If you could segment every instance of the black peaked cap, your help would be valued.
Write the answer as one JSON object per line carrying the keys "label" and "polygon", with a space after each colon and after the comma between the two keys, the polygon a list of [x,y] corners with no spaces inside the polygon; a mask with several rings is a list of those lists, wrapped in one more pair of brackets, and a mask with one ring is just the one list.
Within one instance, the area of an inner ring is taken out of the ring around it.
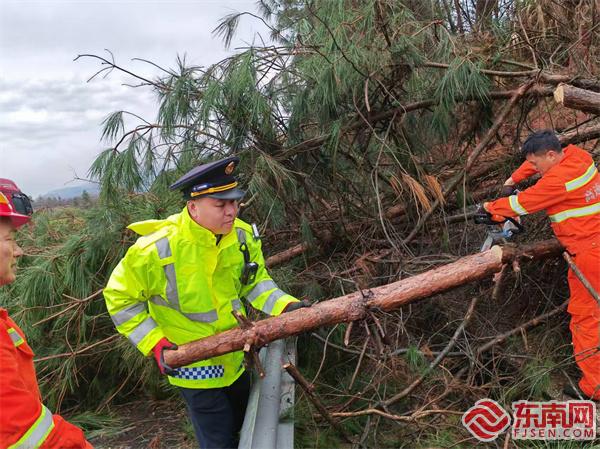
{"label": "black peaked cap", "polygon": [[232,175],[239,162],[239,158],[234,156],[198,166],[186,173],[170,186],[170,190],[180,190],[186,199],[190,199],[199,198],[204,195],[222,199],[239,199],[246,193],[237,188],[237,179]]}

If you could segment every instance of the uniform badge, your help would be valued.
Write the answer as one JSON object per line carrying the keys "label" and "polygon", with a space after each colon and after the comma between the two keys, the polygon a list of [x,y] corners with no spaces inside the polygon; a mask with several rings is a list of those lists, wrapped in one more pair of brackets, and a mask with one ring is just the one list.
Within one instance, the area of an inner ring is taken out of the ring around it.
{"label": "uniform badge", "polygon": [[225,170],[224,170],[226,175],[231,175],[233,172],[235,168],[235,164],[232,160],[225,168]]}

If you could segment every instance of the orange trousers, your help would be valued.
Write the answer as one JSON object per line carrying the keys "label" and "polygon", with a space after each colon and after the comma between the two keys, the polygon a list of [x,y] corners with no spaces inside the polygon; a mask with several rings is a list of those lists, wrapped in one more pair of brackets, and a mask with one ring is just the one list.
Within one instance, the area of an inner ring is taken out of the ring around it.
{"label": "orange trousers", "polygon": [[[583,376],[579,382],[580,389],[588,396],[596,400],[600,400],[600,307],[573,271],[569,269],[568,278],[570,293],[570,299],[568,310],[571,315],[570,327],[575,358]],[[600,248],[592,248],[578,252],[573,258],[576,265],[590,283],[596,292],[600,292]]]}

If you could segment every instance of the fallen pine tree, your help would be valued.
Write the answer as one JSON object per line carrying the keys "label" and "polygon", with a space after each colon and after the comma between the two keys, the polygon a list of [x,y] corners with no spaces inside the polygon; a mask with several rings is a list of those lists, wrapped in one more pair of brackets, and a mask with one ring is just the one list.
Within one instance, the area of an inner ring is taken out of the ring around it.
{"label": "fallen pine tree", "polygon": [[[571,130],[563,132],[558,135],[559,140],[564,147],[570,144],[578,144],[600,138],[600,123],[593,123],[591,124],[578,126]],[[298,256],[303,254],[310,248],[310,244],[304,242],[297,244],[266,258],[266,266],[270,268],[284,263]],[[509,155],[506,158],[501,160],[479,166],[470,173],[469,178],[476,181],[480,178],[487,176],[500,165],[508,163]],[[392,206],[385,210],[384,214],[386,219],[403,219],[406,215],[409,209],[406,203],[400,203]],[[482,201],[494,197],[499,190],[498,185],[491,188],[481,188],[471,193],[472,201]],[[315,233],[321,242],[328,243],[334,238],[335,234],[328,229],[321,229]],[[360,223],[356,223],[351,231],[357,231],[360,227]]]}
{"label": "fallen pine tree", "polygon": [[180,346],[177,350],[165,351],[165,362],[172,367],[178,367],[238,350],[249,351],[272,341],[296,335],[322,327],[364,319],[370,311],[380,310],[389,311],[397,309],[402,306],[477,280],[483,279],[502,270],[505,265],[510,264],[516,267],[522,259],[542,259],[561,255],[562,248],[558,241],[551,239],[528,245],[516,246],[494,246],[490,250],[460,258],[456,261],[399,281],[365,291],[360,291],[319,303],[297,311],[255,322]]}

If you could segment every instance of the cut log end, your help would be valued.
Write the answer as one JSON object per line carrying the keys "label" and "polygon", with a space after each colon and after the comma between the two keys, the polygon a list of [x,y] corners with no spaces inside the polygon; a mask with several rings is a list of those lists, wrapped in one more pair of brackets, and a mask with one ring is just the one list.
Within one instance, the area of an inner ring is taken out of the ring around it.
{"label": "cut log end", "polygon": [[497,257],[499,261],[502,261],[504,252],[502,247],[498,245],[494,245],[490,250],[493,255]]}
{"label": "cut log end", "polygon": [[560,104],[563,104],[564,100],[564,89],[563,84],[559,84],[559,86],[555,89],[553,94],[554,98],[555,101]]}

